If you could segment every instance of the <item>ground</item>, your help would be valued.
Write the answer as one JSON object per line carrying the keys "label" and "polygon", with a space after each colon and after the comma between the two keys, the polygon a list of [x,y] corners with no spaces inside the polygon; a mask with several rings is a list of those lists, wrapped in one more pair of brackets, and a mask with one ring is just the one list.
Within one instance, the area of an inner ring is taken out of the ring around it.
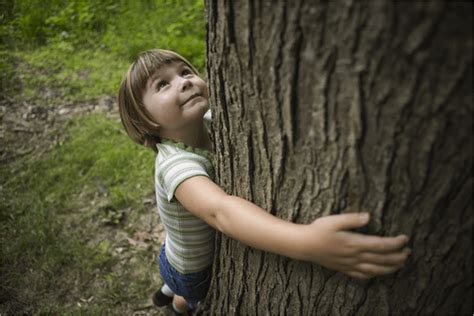
{"label": "ground", "polygon": [[[107,311],[113,314],[156,315],[167,315],[169,310],[155,308],[151,301],[151,295],[156,287],[162,284],[153,258],[158,252],[164,236],[156,211],[154,193],[150,192],[144,196],[142,201],[145,211],[138,214],[129,215],[130,209],[121,210],[109,209],[107,202],[107,188],[103,188],[99,185],[95,193],[88,192],[84,193],[85,207],[76,209],[67,210],[63,216],[66,229],[80,231],[81,236],[89,236],[87,243],[93,246],[104,245],[115,259],[113,266],[107,266],[107,271],[94,271],[87,274],[87,278],[78,277],[77,271],[66,269],[59,284],[65,284],[56,289],[47,289],[42,295],[42,305],[45,301],[55,305],[61,304],[61,310],[69,310],[91,312],[94,305],[102,306],[114,303]],[[117,106],[113,97],[105,96],[95,101],[84,103],[65,100],[59,105],[47,106],[47,94],[37,103],[30,101],[19,102],[8,98],[0,99],[0,143],[1,147],[0,158],[1,163],[6,165],[25,156],[40,159],[51,149],[64,140],[63,130],[67,122],[76,115],[99,112],[114,120],[118,120]],[[41,306],[29,304],[30,299],[35,297],[37,293],[31,293],[25,288],[16,293],[9,293],[7,297],[0,297],[0,314],[35,313]],[[133,294],[128,294],[134,283],[138,279],[145,284],[145,293]],[[99,216],[83,216],[90,209],[100,212]]]}

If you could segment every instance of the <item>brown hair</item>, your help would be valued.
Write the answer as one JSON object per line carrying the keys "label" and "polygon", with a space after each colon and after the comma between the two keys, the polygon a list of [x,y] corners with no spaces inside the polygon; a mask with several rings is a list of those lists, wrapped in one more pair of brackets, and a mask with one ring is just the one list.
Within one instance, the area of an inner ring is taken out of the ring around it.
{"label": "brown hair", "polygon": [[127,133],[131,139],[137,143],[150,148],[156,152],[157,151],[156,144],[160,142],[158,135],[159,125],[153,121],[153,119],[143,104],[143,94],[149,78],[163,65],[175,61],[182,61],[197,75],[199,75],[198,71],[183,57],[176,53],[168,50],[159,49],[155,49],[142,52],[130,66],[122,81],[118,95],[118,101],[119,111],[122,123]]}

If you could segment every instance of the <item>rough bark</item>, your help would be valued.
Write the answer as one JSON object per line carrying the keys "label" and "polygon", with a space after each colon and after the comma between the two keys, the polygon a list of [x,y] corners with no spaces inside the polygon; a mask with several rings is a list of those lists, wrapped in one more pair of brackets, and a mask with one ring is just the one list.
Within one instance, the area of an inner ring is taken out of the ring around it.
{"label": "rough bark", "polygon": [[413,251],[406,268],[391,276],[360,282],[313,264],[295,261],[249,248],[224,236],[218,237],[212,286],[202,312],[210,314],[273,315],[387,315],[472,313],[472,43],[472,4],[456,2],[321,1],[309,0],[285,1],[234,1],[208,0],[208,72],[214,121],[213,126],[218,182],[230,193],[249,199],[280,218],[299,223],[307,223],[320,216],[342,212],[348,208],[370,211],[373,219],[366,232],[383,235],[409,234]]}

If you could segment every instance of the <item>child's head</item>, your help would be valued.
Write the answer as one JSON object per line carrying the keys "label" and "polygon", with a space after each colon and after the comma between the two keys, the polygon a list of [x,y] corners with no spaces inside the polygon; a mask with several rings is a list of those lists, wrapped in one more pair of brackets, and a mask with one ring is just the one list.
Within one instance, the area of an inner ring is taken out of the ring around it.
{"label": "child's head", "polygon": [[168,50],[154,49],[142,53],[130,66],[122,81],[119,92],[118,98],[119,110],[122,122],[127,133],[135,142],[148,147],[156,151],[156,143],[160,142],[158,134],[158,125],[145,107],[143,100],[143,95],[149,80],[155,73],[160,68],[173,62],[182,62],[188,66],[197,76],[197,71],[185,58],[174,52]]}

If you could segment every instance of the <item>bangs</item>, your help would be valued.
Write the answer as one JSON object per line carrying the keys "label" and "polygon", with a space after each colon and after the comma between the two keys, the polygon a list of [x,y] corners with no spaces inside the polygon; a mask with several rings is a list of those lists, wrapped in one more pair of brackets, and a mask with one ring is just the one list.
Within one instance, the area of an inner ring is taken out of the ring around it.
{"label": "bangs", "polygon": [[140,55],[136,61],[131,67],[130,72],[131,78],[130,82],[137,88],[141,90],[145,89],[147,81],[153,76],[158,69],[165,65],[178,61],[185,63],[196,75],[200,75],[199,74],[196,69],[183,57],[171,51],[163,50],[159,49],[155,49],[144,52]]}

